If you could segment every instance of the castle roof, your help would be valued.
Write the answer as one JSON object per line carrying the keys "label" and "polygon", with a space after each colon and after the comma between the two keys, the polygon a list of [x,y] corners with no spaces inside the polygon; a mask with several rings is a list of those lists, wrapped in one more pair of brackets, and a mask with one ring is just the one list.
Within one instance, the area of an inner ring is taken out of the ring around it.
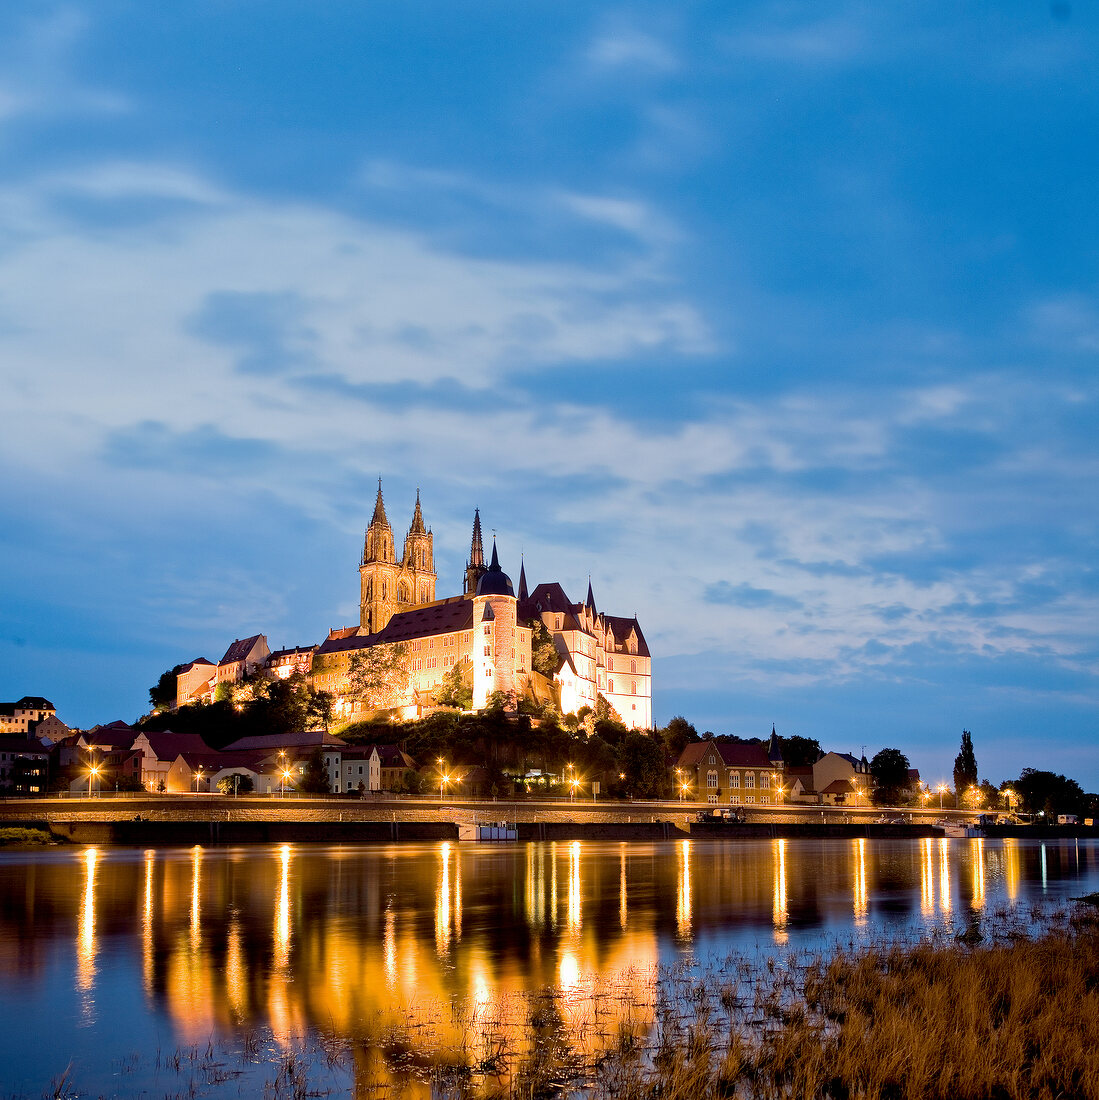
{"label": "castle roof", "polygon": [[317,656],[362,649],[381,644],[400,642],[472,629],[474,622],[474,606],[471,596],[462,595],[417,606],[395,614],[381,631],[368,635],[355,634],[347,635],[335,631],[316,649]]}
{"label": "castle roof", "polygon": [[416,500],[412,524],[409,530],[409,535],[422,534],[427,534],[423,519],[420,500],[420,493],[417,487]]}
{"label": "castle roof", "polygon": [[578,605],[572,604],[559,582],[546,582],[538,585],[530,594],[529,598],[519,605],[517,612],[518,618],[525,620],[533,619],[545,613],[555,613],[564,615],[563,629],[568,630],[579,629],[579,623],[575,615],[575,609]]}
{"label": "castle roof", "polygon": [[493,595],[515,596],[511,580],[500,566],[496,544],[494,539],[490,565],[478,581],[476,592],[478,596]]}
{"label": "castle roof", "polygon": [[625,650],[631,631],[635,634],[637,645],[637,655],[646,657],[650,656],[646,641],[636,617],[629,618],[604,614],[603,618],[614,638],[617,647],[621,647],[620,652]]}

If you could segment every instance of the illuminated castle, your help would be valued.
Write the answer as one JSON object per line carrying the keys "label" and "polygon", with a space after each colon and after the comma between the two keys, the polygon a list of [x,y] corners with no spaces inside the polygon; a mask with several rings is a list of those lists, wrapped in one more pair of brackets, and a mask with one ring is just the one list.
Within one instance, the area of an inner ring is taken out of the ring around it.
{"label": "illuminated castle", "polygon": [[518,594],[500,564],[494,539],[489,565],[485,565],[479,510],[475,514],[463,594],[437,600],[432,531],[424,525],[419,493],[399,561],[379,482],[373,515],[365,533],[360,566],[360,620],[358,626],[333,630],[314,655],[312,676],[315,688],[333,693],[339,713],[349,716],[357,707],[347,688],[352,655],[375,646],[402,642],[409,658],[409,685],[387,701],[387,706],[410,718],[430,707],[441,680],[465,659],[472,665],[473,709],[481,709],[497,691],[513,701],[531,690],[531,622],[539,617],[553,638],[560,659],[554,679],[564,713],[594,706],[601,693],[631,728],[651,727],[651,678],[649,653],[637,620],[604,615],[596,610],[590,584],[586,604],[571,604],[558,583],[542,584],[528,594],[524,568],[520,573]]}

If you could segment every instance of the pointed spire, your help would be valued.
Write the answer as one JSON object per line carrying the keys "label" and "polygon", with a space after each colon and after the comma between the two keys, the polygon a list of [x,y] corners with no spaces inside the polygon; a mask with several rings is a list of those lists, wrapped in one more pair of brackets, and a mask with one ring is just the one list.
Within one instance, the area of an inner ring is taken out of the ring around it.
{"label": "pointed spire", "polygon": [[518,595],[518,601],[528,600],[529,596],[525,574],[525,562],[521,556],[521,569],[519,578]]}
{"label": "pointed spire", "polygon": [[585,604],[585,606],[591,610],[594,615],[596,612],[596,606],[594,598],[590,574],[589,576],[589,582]]}
{"label": "pointed spire", "polygon": [[416,500],[411,528],[410,527],[409,534],[426,534],[426,529],[423,520],[421,508],[419,487],[417,488],[416,495]]}
{"label": "pointed spire", "polygon": [[370,526],[379,525],[389,526],[385,511],[382,490],[382,480],[379,476],[378,483],[378,488],[375,507]]}
{"label": "pointed spire", "polygon": [[479,509],[475,509],[475,518],[474,520],[469,564],[473,566],[484,566],[484,561],[481,528],[479,516]]}
{"label": "pointed spire", "polygon": [[501,571],[501,567],[498,558],[495,536],[494,534],[493,538],[491,562],[490,562],[489,570],[497,572]]}

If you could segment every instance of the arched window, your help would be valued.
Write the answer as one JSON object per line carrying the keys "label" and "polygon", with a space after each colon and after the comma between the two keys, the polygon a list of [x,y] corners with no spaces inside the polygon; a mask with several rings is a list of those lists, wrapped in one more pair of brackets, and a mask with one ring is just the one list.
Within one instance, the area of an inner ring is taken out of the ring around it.
{"label": "arched window", "polygon": [[755,788],[755,774],[749,771],[746,775],[746,782],[745,784],[747,788]]}
{"label": "arched window", "polygon": [[718,775],[716,771],[711,770],[707,772],[707,787],[715,790],[718,786]]}

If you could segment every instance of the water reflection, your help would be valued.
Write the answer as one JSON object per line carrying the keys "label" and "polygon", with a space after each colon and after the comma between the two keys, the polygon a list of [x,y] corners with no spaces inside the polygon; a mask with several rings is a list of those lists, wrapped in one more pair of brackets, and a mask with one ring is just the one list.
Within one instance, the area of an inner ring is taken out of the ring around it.
{"label": "water reflection", "polygon": [[773,842],[773,888],[772,919],[776,943],[785,944],[788,940],[787,922],[788,918],[787,900],[786,849],[787,840],[778,839]]}
{"label": "water reflection", "polygon": [[681,939],[688,939],[691,933],[692,911],[691,884],[691,840],[678,841],[678,861],[676,917],[677,933]]}
{"label": "water reflection", "polygon": [[866,870],[866,838],[859,838],[852,841],[854,870],[853,907],[854,921],[856,927],[861,928],[866,925],[868,917],[868,896]]}
{"label": "water reflection", "polygon": [[[667,845],[536,844],[495,847],[455,845],[329,849],[299,846],[249,850],[84,851],[0,862],[0,995],[45,983],[58,949],[68,953],[78,1018],[93,1022],[108,1004],[143,1004],[168,1024],[177,1041],[205,1042],[211,1034],[267,1027],[286,1044],[309,1028],[365,1042],[389,1029],[414,1027],[439,1052],[462,1050],[470,1015],[491,1030],[520,1032],[537,991],[549,990],[552,1006],[538,1008],[548,1019],[558,1014],[594,1044],[616,1033],[616,1020],[651,1016],[658,964],[688,951],[719,956],[737,946],[752,950],[907,923],[926,928],[1047,892],[1074,896],[1099,887],[1095,845],[956,840],[882,841],[861,839],[814,842],[787,840],[721,843],[681,840]],[[128,981],[143,997],[115,997],[117,986]],[[364,1063],[375,1076],[385,1070],[375,1051]]]}
{"label": "water reflection", "polygon": [[84,852],[84,877],[79,926],[77,956],[77,987],[83,995],[83,1007],[86,1012],[91,1012],[93,1005],[91,994],[95,973],[96,942],[95,933],[95,882],[98,853],[96,849],[90,848]]}

